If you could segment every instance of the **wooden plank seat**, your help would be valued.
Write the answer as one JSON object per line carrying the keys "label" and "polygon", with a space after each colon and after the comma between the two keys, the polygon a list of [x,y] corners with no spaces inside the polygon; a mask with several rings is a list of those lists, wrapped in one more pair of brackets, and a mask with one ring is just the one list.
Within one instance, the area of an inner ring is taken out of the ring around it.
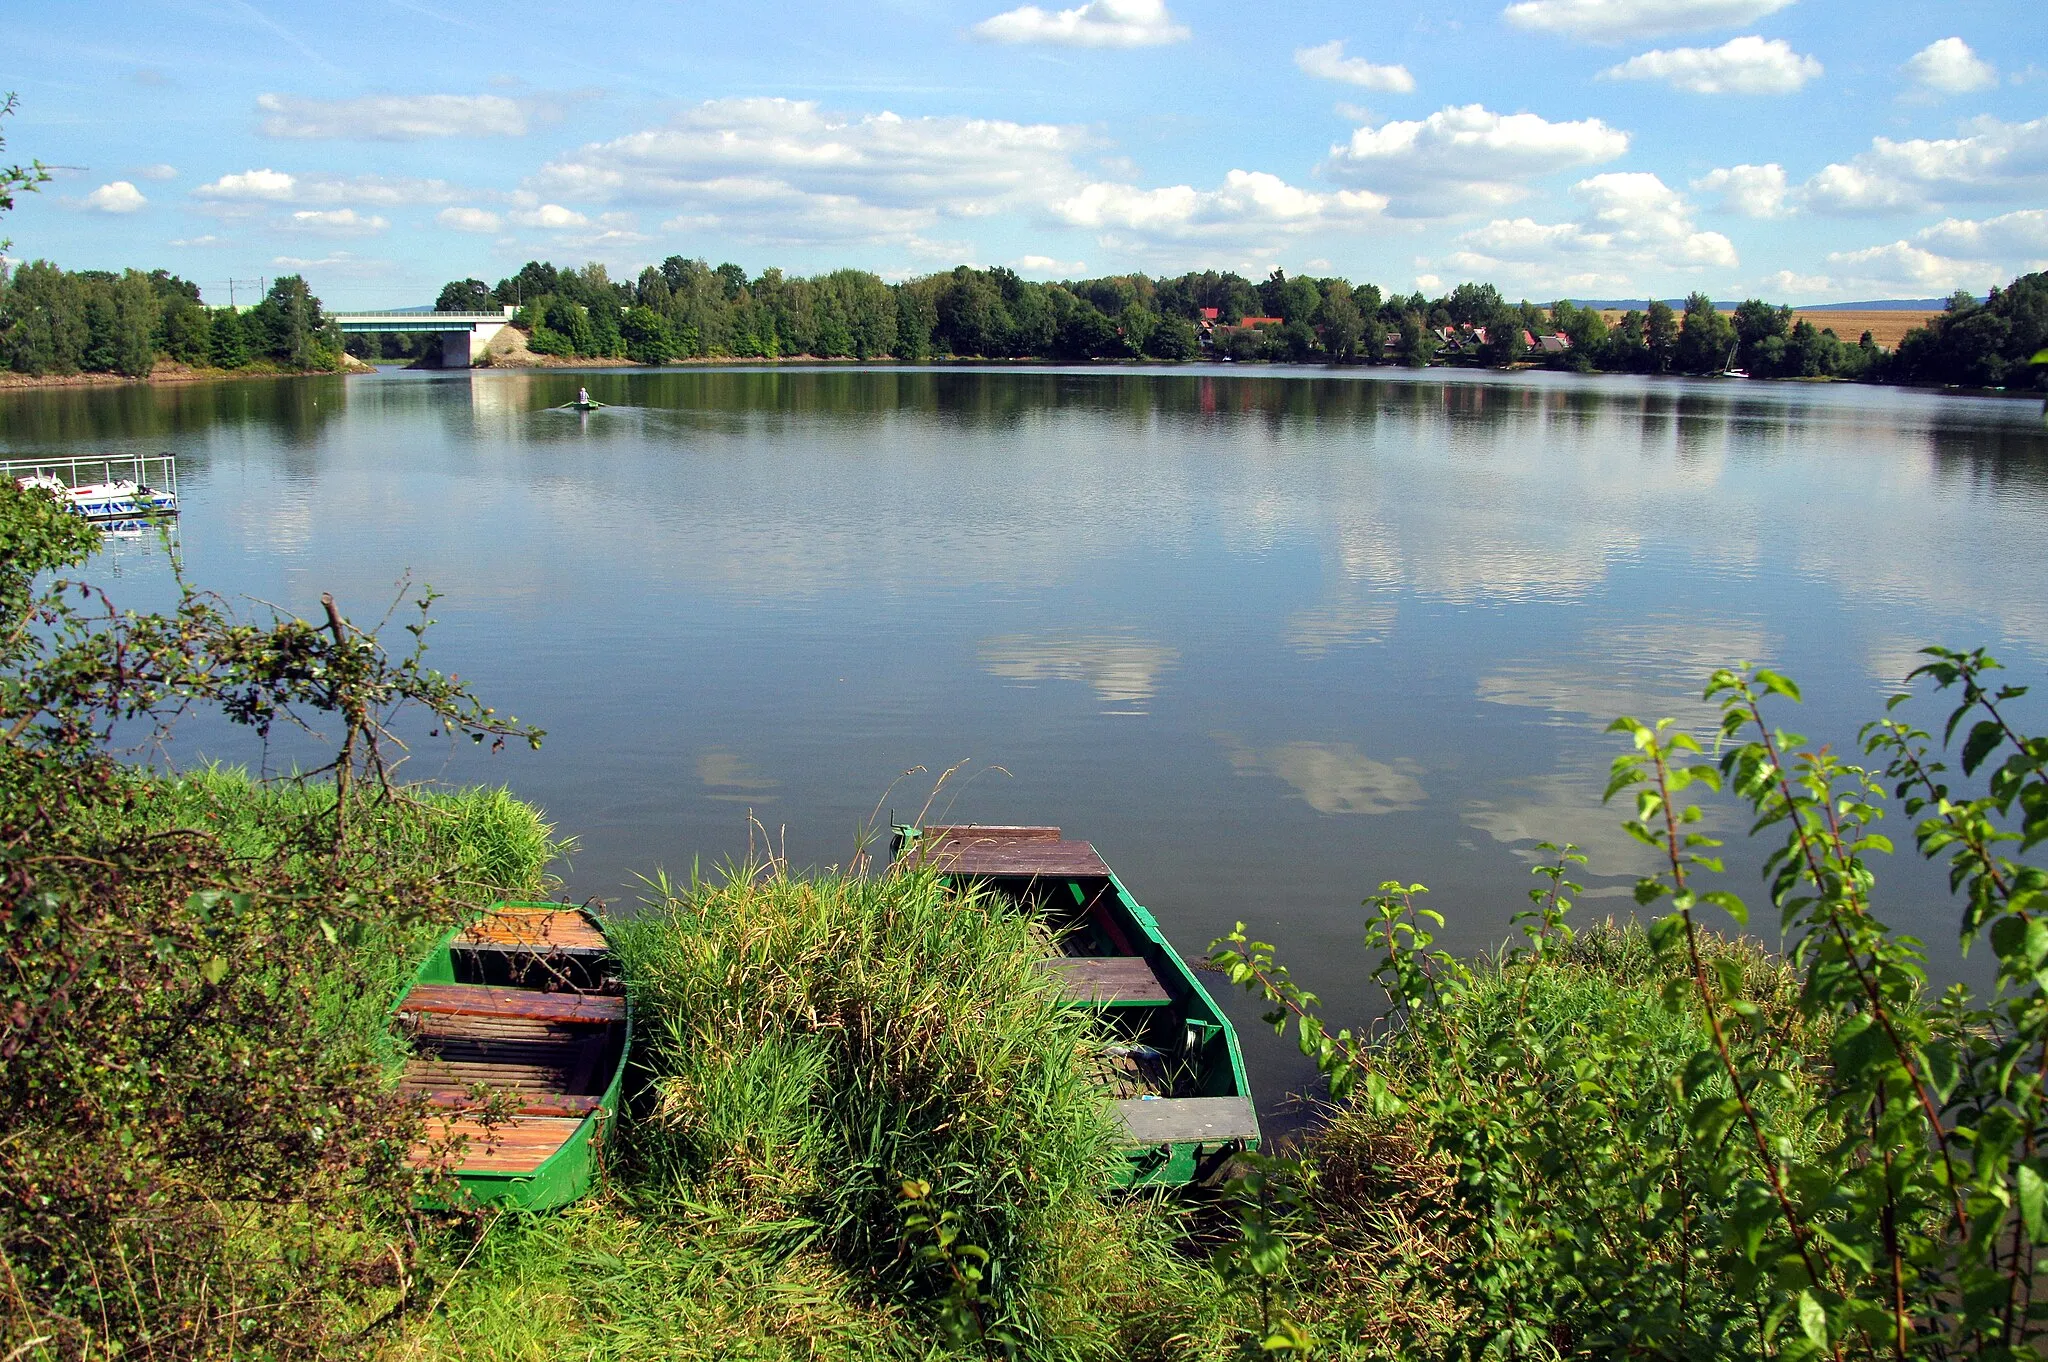
{"label": "wooden plank seat", "polygon": [[410,1159],[417,1167],[435,1163],[436,1145],[445,1149],[449,1141],[459,1137],[466,1141],[453,1165],[459,1172],[526,1174],[535,1172],[546,1159],[558,1151],[583,1122],[580,1116],[516,1116],[490,1125],[463,1116],[429,1118],[420,1141],[410,1150]]}
{"label": "wooden plank seat", "polygon": [[561,1022],[604,1023],[623,1022],[626,1016],[626,999],[604,994],[560,993],[486,985],[462,984],[416,984],[401,1001],[399,1013],[511,1018]]}
{"label": "wooden plank seat", "polygon": [[479,1084],[498,1090],[526,1093],[574,1092],[572,1080],[577,1076],[569,1063],[482,1062],[462,1059],[415,1058],[406,1061],[401,1077],[401,1091],[409,1093],[447,1091],[464,1091]]}
{"label": "wooden plank seat", "polygon": [[1217,1142],[1257,1138],[1260,1132],[1253,1107],[1245,1097],[1164,1098],[1119,1100],[1115,1105],[1133,1145],[1146,1146],[1180,1142]]}
{"label": "wooden plank seat", "polygon": [[420,1012],[402,1015],[401,1031],[416,1041],[461,1040],[538,1043],[580,1043],[591,1038],[600,1024],[575,1021],[555,1021],[518,1017]]}
{"label": "wooden plank seat", "polygon": [[[580,1118],[602,1107],[602,1097],[597,1095],[539,1091],[521,1093],[515,1109],[517,1115],[575,1116]],[[428,1088],[419,1090],[431,1107],[445,1110],[462,1111],[482,1109],[487,1103],[472,1096],[468,1089],[438,1090]]]}
{"label": "wooden plank seat", "polygon": [[1103,957],[1061,957],[1043,961],[1041,967],[1059,977],[1068,1002],[1100,1006],[1158,1006],[1171,1004],[1173,999],[1147,961],[1141,956],[1107,956]]}
{"label": "wooden plank seat", "polygon": [[505,907],[485,914],[456,936],[453,949],[596,956],[606,954],[607,944],[603,935],[583,914],[573,909]]}
{"label": "wooden plank seat", "polygon": [[[605,1048],[604,1038],[600,1036],[574,1044],[463,1040],[415,1041],[412,1060],[470,1066],[504,1065],[542,1068],[561,1073],[571,1079],[582,1079],[592,1074]],[[572,1083],[563,1090],[574,1091],[579,1088]]]}
{"label": "wooden plank seat", "polygon": [[947,838],[936,849],[919,848],[923,861],[944,873],[962,877],[1015,878],[1108,878],[1109,870],[1090,843],[1078,841],[1038,840],[1001,840],[981,841]]}
{"label": "wooden plank seat", "polygon": [[936,825],[924,828],[919,845],[927,849],[948,842],[959,842],[963,844],[987,844],[1025,842],[1057,842],[1061,840],[1061,829],[1055,826],[1035,825]]}

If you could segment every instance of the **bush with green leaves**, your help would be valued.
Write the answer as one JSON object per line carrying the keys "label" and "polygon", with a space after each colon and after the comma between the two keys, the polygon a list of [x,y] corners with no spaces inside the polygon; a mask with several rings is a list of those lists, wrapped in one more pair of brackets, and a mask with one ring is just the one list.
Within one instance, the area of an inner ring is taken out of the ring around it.
{"label": "bush with green leaves", "polygon": [[[0,1357],[327,1353],[405,1290],[415,1240],[405,1221],[418,1184],[406,1156],[419,1113],[396,1096],[383,1018],[395,984],[432,925],[497,892],[538,890],[551,841],[529,811],[493,795],[422,800],[390,782],[386,755],[397,714],[416,706],[431,724],[481,740],[537,736],[423,664],[424,600],[412,651],[394,657],[329,604],[326,621],[243,620],[188,586],[167,615],[125,613],[94,587],[50,575],[87,558],[98,534],[45,493],[0,480],[0,1269]],[[159,729],[201,706],[266,735],[280,724],[336,724],[339,749],[321,781],[266,792],[218,771],[178,785],[116,759],[116,727]]]}
{"label": "bush with green leaves", "polygon": [[[1418,1218],[1431,1229],[1453,1318],[1435,1320],[1434,1339],[1462,1356],[1641,1355],[1684,1357],[2040,1357],[2048,1343],[2048,1301],[2036,1299],[2036,1256],[2048,1239],[2048,1134],[2042,1082],[2048,1035],[2048,872],[2025,857],[2048,835],[2048,741],[2016,728],[2011,715],[2025,688],[1999,683],[1997,662],[1983,653],[1933,649],[1913,677],[1957,698],[1939,742],[1900,718],[1902,698],[1861,732],[1867,768],[1772,724],[1765,707],[1800,699],[1791,680],[1764,669],[1716,672],[1705,692],[1723,714],[1714,753],[1671,722],[1616,721],[1633,748],[1617,760],[1608,795],[1635,801],[1629,832],[1659,853],[1665,867],[1636,886],[1641,906],[1669,905],[1645,933],[1656,1010],[1616,997],[1589,1014],[1555,994],[1574,943],[1566,921],[1577,853],[1559,848],[1526,922],[1527,943],[1495,968],[1475,969],[1430,948],[1438,916],[1419,905],[1420,885],[1383,884],[1366,937],[1395,1010],[1389,1045],[1329,1029],[1268,946],[1237,933],[1216,943],[1214,963],[1267,1000],[1348,1105],[1334,1132],[1396,1129],[1442,1182]],[[1919,853],[1947,862],[1965,944],[1988,943],[1998,964],[1988,997],[1959,984],[1931,997],[1920,944],[1878,918],[1876,859],[1892,848],[1876,827],[1893,801],[1910,820]],[[1709,909],[1748,922],[1746,901],[1715,882],[1723,867],[1694,791],[1728,791],[1752,810],[1752,835],[1770,838],[1766,890],[1790,944],[1783,975],[1701,924]]]}

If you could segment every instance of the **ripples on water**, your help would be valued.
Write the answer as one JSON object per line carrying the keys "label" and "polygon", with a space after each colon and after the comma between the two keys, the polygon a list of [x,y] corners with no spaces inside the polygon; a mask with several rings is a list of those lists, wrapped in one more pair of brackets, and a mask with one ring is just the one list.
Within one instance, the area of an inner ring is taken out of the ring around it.
{"label": "ripples on water", "polygon": [[[1238,918],[1282,946],[1300,978],[1353,1018],[1368,1011],[1357,901],[1383,878],[1424,880],[1461,951],[1497,944],[1523,898],[1536,839],[1575,840],[1593,855],[1584,917],[1620,911],[1643,856],[1600,801],[1617,713],[1711,725],[1698,691],[1714,666],[1768,660],[1806,685],[1802,730],[1846,745],[1925,642],[1982,643],[2035,677],[2048,657],[2048,599],[2041,576],[2048,451],[2036,403],[1837,386],[1268,370],[831,370],[386,374],[379,377],[25,393],[0,398],[0,439],[15,452],[170,449],[180,457],[185,564],[198,584],[310,611],[329,589],[360,619],[382,613],[404,572],[441,590],[435,658],[550,734],[539,755],[419,750],[412,774],[509,782],[582,842],[568,879],[575,894],[631,897],[634,875],[744,854],[749,810],[799,864],[846,862],[870,810],[916,811],[930,780],[897,773],[973,759],[937,809],[952,820],[1058,822],[1097,845],[1191,956]],[[1906,862],[1886,874],[1885,912],[1929,939],[1939,970],[1959,969],[1940,878]],[[130,544],[103,565],[130,604],[161,603],[169,581],[156,553]],[[1290,1051],[1247,1031],[1265,1099],[1304,1077]],[[183,730],[175,754],[263,758],[218,728]],[[584,416],[545,411],[584,383],[611,408]],[[1752,892],[1755,856],[1736,855],[1730,873]]]}

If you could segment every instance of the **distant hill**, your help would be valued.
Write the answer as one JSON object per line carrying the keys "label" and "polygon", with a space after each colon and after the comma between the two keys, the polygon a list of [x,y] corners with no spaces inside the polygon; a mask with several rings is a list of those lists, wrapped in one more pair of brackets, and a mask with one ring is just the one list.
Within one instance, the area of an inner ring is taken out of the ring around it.
{"label": "distant hill", "polygon": [[[1897,311],[1936,312],[1946,309],[1948,298],[1895,299],[1794,306],[1794,312],[1822,312],[1826,311],[1859,312]],[[1622,310],[1647,307],[1647,301],[1642,299],[1609,299],[1589,300],[1571,299],[1575,306],[1605,310]],[[1740,301],[1717,301],[1713,304],[1719,310],[1733,312]],[[1672,309],[1683,311],[1685,299],[1663,299]]]}
{"label": "distant hill", "polygon": [[[1799,312],[1859,311],[1912,311],[1937,312],[1945,310],[1950,300],[1943,298],[1901,300],[1897,299],[1838,303],[1805,306],[1794,308]],[[1980,297],[1979,302],[1987,301]]]}

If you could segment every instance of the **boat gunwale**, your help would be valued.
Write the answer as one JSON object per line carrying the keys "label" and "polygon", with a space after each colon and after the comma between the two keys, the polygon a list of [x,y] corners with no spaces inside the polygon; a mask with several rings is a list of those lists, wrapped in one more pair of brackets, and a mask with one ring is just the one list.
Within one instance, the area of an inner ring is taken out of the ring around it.
{"label": "boat gunwale", "polygon": [[[1231,1089],[1222,1095],[1244,1101],[1251,1115],[1253,1128],[1257,1131],[1256,1107],[1235,1026],[1165,934],[1156,916],[1135,897],[1091,841],[1086,843],[1104,870],[1082,874],[1032,872],[1004,873],[950,871],[934,860],[913,860],[907,863],[926,865],[952,884],[982,883],[998,889],[1003,884],[1065,883],[1076,886],[1102,880],[1113,892],[1117,915],[1139,932],[1156,952],[1144,957],[1157,978],[1172,991],[1163,963],[1185,989],[1171,1004],[1182,1020],[1212,1021],[1221,1030]],[[945,841],[987,826],[990,831],[1037,833],[1053,829],[1064,840],[1065,832],[1038,825],[947,825]],[[926,830],[915,825],[898,825],[894,850],[900,856],[917,857]],[[1121,1146],[1132,1163],[1147,1152],[1184,1145],[1200,1147],[1207,1141],[1170,1141],[1165,1144],[1140,1143]],[[1254,1150],[1263,1143],[1263,1131],[1246,1138],[1220,1142]],[[1154,1170],[1134,1169],[1131,1187],[1155,1181]]]}
{"label": "boat gunwale", "polygon": [[[598,1133],[598,1123],[615,1119],[629,1063],[635,1018],[630,989],[623,994],[626,1003],[618,1058],[597,1106],[583,1116],[574,1131],[530,1172],[518,1173],[495,1171],[465,1172],[453,1169],[451,1176],[475,1202],[484,1203],[531,1186],[545,1184],[567,1158],[584,1150]],[[545,909],[577,912],[604,937],[608,953],[611,939],[603,921],[585,905],[525,900],[499,900],[468,915],[444,932],[416,967],[412,977],[387,1012],[387,1022],[395,1022],[413,989],[426,981],[423,976],[440,955],[452,953],[455,941],[475,923],[502,909]],[[589,1189],[585,1186],[549,1206],[575,1200]]]}

